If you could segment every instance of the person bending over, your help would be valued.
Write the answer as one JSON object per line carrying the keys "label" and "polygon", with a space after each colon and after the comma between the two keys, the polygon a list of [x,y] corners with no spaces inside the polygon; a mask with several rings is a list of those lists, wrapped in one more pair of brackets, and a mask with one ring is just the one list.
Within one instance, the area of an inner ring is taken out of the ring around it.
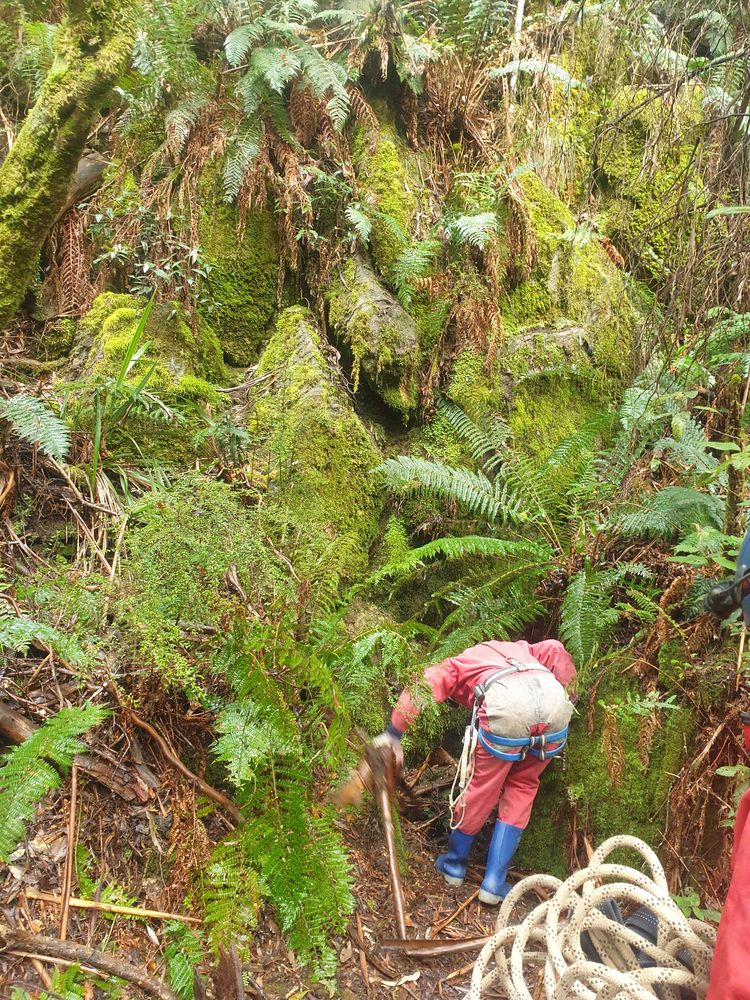
{"label": "person bending over", "polygon": [[[559,640],[547,639],[537,643],[485,641],[426,669],[423,676],[436,702],[451,700],[473,711],[464,739],[464,749],[454,789],[459,786],[457,798],[451,795],[452,819],[447,851],[437,858],[436,867],[450,886],[462,885],[474,839],[492,812],[498,810],[478,899],[487,904],[496,905],[511,891],[506,874],[529,819],[542,772],[565,745],[573,704],[566,691],[574,687],[576,672],[572,658]],[[373,740],[375,746],[392,749],[399,767],[404,759],[400,739],[423,708],[423,699],[404,690],[399,698],[386,730]]]}

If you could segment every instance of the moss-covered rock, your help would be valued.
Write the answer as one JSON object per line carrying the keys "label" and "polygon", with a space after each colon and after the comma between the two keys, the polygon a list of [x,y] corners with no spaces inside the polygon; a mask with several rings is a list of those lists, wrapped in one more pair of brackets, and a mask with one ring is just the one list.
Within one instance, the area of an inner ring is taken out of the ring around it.
{"label": "moss-covered rock", "polygon": [[691,214],[700,203],[698,192],[701,185],[696,163],[696,147],[705,140],[704,113],[702,109],[702,88],[694,86],[682,89],[677,101],[670,96],[668,107],[664,101],[654,100],[648,91],[626,88],[619,92],[609,110],[609,117],[617,120],[617,126],[606,130],[598,156],[603,215],[606,231],[623,250],[630,253],[647,275],[660,279],[675,260],[684,256],[690,230],[680,223],[680,202],[688,195]]}
{"label": "moss-covered rock", "polygon": [[336,589],[340,579],[354,578],[366,568],[369,547],[375,537],[382,500],[371,472],[381,459],[367,432],[353,410],[337,374],[324,353],[324,343],[309,311],[301,307],[290,307],[279,315],[275,330],[259,361],[257,376],[272,375],[271,390],[259,398],[251,416],[251,430],[265,442],[271,471],[267,501],[271,518],[302,576],[316,581],[321,588]]}
{"label": "moss-covered rock", "polygon": [[201,186],[202,198],[199,226],[201,248],[208,266],[208,272],[204,281],[207,304],[205,316],[215,330],[227,361],[240,367],[256,361],[276,307],[280,254],[274,217],[270,211],[250,211],[244,218],[241,237],[238,233],[237,209],[223,201],[220,193],[207,177]]}
{"label": "moss-covered rock", "polygon": [[358,180],[363,192],[364,200],[377,214],[373,220],[371,238],[372,253],[379,271],[385,278],[390,278],[394,261],[406,244],[417,205],[415,157],[400,137],[394,124],[382,107],[376,106],[380,122],[379,132],[375,135],[368,129],[359,129],[354,146],[354,161]]}
{"label": "moss-covered rock", "polygon": [[610,404],[618,395],[631,368],[634,334],[638,314],[624,276],[609,258],[595,233],[577,223],[569,209],[531,172],[520,177],[536,248],[536,260],[528,278],[515,287],[501,304],[506,335],[498,362],[509,378],[504,387],[508,398],[508,416],[518,446],[533,453],[544,454],[594,413]]}
{"label": "moss-covered rock", "polygon": [[[189,399],[215,399],[215,391],[210,383],[224,380],[225,372],[220,345],[211,327],[203,319],[198,322],[195,331],[191,328],[183,311],[177,303],[157,303],[153,307],[142,338],[149,348],[131,369],[130,378],[137,380],[155,361],[155,368],[149,380],[149,388]],[[96,376],[113,376],[117,374],[131,342],[144,308],[143,301],[129,294],[101,293],[94,301],[89,311],[79,324],[75,349],[78,362],[88,374]]]}
{"label": "moss-covered rock", "polygon": [[391,293],[384,287],[364,260],[357,258],[348,261],[340,278],[336,280],[328,296],[330,322],[337,336],[348,346],[353,358],[353,385],[356,393],[360,374],[389,407],[408,417],[417,405],[417,374],[420,352],[417,325]]}

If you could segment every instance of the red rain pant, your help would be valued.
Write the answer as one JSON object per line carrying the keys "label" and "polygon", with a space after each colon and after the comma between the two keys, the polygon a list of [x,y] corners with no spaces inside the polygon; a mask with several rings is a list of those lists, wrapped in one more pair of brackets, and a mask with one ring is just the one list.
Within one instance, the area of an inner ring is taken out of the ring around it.
{"label": "red rain pant", "polygon": [[465,791],[463,817],[461,801],[454,810],[454,822],[463,833],[470,835],[477,834],[494,809],[498,806],[498,817],[502,822],[524,829],[528,824],[533,804],[539,785],[541,775],[552,759],[541,760],[530,754],[523,761],[515,762],[505,761],[489,754],[480,743],[476,748],[473,775]]}
{"label": "red rain pant", "polygon": [[741,798],[735,826],[735,839],[732,860],[732,877],[725,905],[722,912],[706,1000],[750,1000],[750,789]]}

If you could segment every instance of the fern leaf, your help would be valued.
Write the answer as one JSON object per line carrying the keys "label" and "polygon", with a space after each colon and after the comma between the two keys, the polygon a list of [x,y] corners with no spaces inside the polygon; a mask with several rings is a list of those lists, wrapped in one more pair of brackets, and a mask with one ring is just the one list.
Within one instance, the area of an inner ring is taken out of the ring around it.
{"label": "fern leaf", "polygon": [[263,135],[263,125],[261,120],[243,120],[229,144],[229,149],[224,161],[222,179],[225,201],[232,201],[237,197],[249,169],[259,154]]}
{"label": "fern leaf", "polygon": [[490,76],[495,77],[509,76],[518,73],[543,74],[555,81],[563,84],[569,89],[585,86],[563,68],[553,63],[537,59],[522,59],[512,61],[504,66],[490,71]]}
{"label": "fern leaf", "polygon": [[86,654],[75,639],[43,623],[32,620],[24,616],[8,616],[0,615],[0,648],[7,648],[26,656],[31,646],[37,641],[52,649],[74,666],[82,665],[86,660]]}
{"label": "fern leaf", "polygon": [[643,536],[670,539],[697,526],[721,528],[723,518],[723,501],[720,497],[698,491],[692,488],[675,486],[665,488],[645,498],[640,507],[616,515],[609,524],[625,536]]}
{"label": "fern leaf", "polygon": [[500,451],[511,433],[509,425],[499,418],[494,419],[491,430],[487,431],[476,423],[459,407],[442,399],[438,404],[437,411],[447,422],[451,428],[471,449],[472,458],[481,464],[484,471],[488,474],[496,470],[503,460],[503,456]]}
{"label": "fern leaf", "polygon": [[365,244],[368,242],[372,231],[372,223],[368,216],[364,213],[359,205],[349,205],[345,210],[345,217],[361,241]]}
{"label": "fern leaf", "polygon": [[483,250],[492,237],[497,234],[499,227],[497,215],[493,212],[482,212],[470,215],[462,215],[448,222],[446,228],[448,235],[459,244],[467,244]]}
{"label": "fern leaf", "polygon": [[546,546],[528,541],[516,542],[484,536],[470,535],[458,537],[445,537],[430,542],[411,551],[396,563],[389,564],[368,580],[371,584],[392,575],[404,575],[424,566],[426,561],[439,557],[452,561],[476,556],[489,557],[496,559],[524,559],[534,566],[548,565],[552,555]]}
{"label": "fern leaf", "polygon": [[408,246],[398,254],[392,266],[391,277],[398,296],[403,305],[409,306],[413,299],[413,283],[416,279],[426,277],[432,272],[436,258],[443,246],[438,240],[429,239]]}
{"label": "fern leaf", "polygon": [[262,26],[257,23],[242,24],[227,35],[224,42],[224,47],[227,60],[232,67],[237,67],[244,61],[253,44],[262,37]]}
{"label": "fern leaf", "polygon": [[264,79],[271,89],[279,94],[283,92],[285,86],[299,74],[302,64],[298,55],[293,50],[271,47],[254,49],[249,61],[248,73],[257,78]]}
{"label": "fern leaf", "polygon": [[64,709],[46,722],[39,730],[4,757],[0,773],[0,858],[7,860],[8,856],[23,837],[26,823],[33,815],[35,805],[52,789],[61,784],[58,768],[64,771],[70,767],[74,757],[86,748],[79,737],[101,722],[107,713],[103,706],[87,705],[83,707]]}
{"label": "fern leaf", "polygon": [[616,624],[620,616],[617,610],[609,606],[613,583],[594,571],[581,570],[573,579],[568,587],[562,604],[560,634],[574,661],[581,666],[591,661],[597,650]]}
{"label": "fern leaf", "polygon": [[[463,468],[453,468],[444,464],[410,456],[399,456],[383,462],[375,471],[381,473],[390,486],[397,487],[407,494],[429,495],[459,501],[469,512],[482,517],[491,522],[502,521],[506,512],[492,483],[484,474]],[[516,511],[511,511],[511,520],[517,520]]]}
{"label": "fern leaf", "polygon": [[70,447],[70,433],[65,423],[53,413],[49,407],[36,397],[22,394],[18,394],[5,400],[0,400],[0,416],[9,421],[18,436],[40,447],[43,452],[59,461],[63,461]]}

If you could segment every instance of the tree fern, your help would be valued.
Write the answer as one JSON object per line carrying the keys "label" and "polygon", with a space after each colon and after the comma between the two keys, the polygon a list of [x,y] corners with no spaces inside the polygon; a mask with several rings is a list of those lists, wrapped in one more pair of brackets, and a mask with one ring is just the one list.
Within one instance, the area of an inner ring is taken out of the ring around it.
{"label": "tree fern", "polygon": [[103,706],[87,705],[83,707],[63,709],[23,743],[4,756],[0,774],[0,858],[6,859],[24,835],[25,824],[33,815],[35,805],[51,790],[59,786],[61,780],[59,770],[66,771],[70,766],[74,757],[86,748],[79,737],[101,722],[107,713]]}
{"label": "tree fern", "polygon": [[70,447],[70,433],[65,423],[53,413],[51,409],[37,397],[23,394],[19,394],[0,401],[0,416],[9,421],[18,436],[38,446],[43,452],[59,461],[63,461]]}

